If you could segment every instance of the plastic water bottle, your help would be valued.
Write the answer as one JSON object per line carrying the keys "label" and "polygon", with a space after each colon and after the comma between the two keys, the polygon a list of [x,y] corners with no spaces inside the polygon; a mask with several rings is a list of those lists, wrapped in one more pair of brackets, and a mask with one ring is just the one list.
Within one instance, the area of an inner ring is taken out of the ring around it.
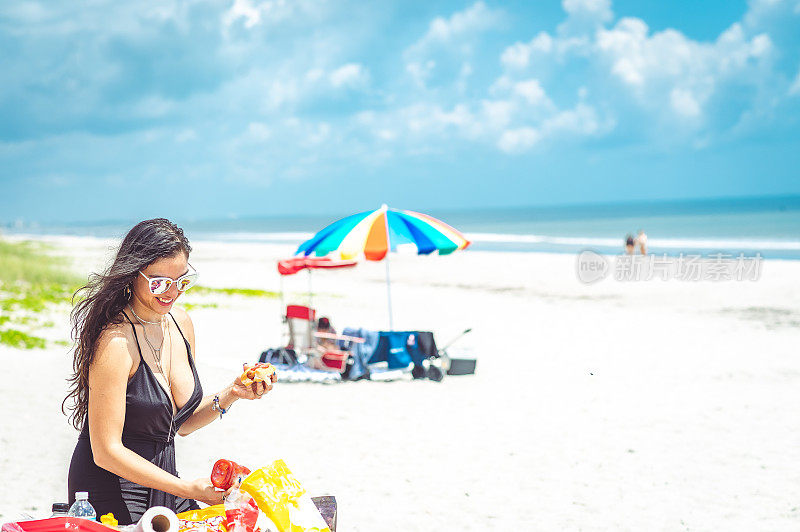
{"label": "plastic water bottle", "polygon": [[80,517],[95,521],[97,520],[96,512],[88,500],[88,492],[76,492],[75,497],[75,501],[69,509],[68,515],[72,517]]}

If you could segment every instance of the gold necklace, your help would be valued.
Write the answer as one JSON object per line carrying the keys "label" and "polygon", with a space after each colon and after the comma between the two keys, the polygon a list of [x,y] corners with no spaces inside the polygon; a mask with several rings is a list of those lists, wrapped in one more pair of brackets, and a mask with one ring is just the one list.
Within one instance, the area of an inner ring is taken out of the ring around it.
{"label": "gold necklace", "polygon": [[163,323],[164,317],[159,321],[151,321],[145,320],[138,316],[135,311],[129,303],[128,307],[131,311],[137,320],[141,323],[155,324],[159,325]]}
{"label": "gold necklace", "polygon": [[129,304],[129,307],[137,320],[142,325],[145,341],[154,353],[155,358],[159,371],[166,380],[171,394],[171,390],[168,377],[164,372],[161,360],[161,351],[162,351],[165,339],[165,335],[162,328],[162,336],[161,345],[157,348],[153,345],[148,336],[145,323],[158,324],[163,326],[163,322],[152,322],[141,319],[135,312]]}

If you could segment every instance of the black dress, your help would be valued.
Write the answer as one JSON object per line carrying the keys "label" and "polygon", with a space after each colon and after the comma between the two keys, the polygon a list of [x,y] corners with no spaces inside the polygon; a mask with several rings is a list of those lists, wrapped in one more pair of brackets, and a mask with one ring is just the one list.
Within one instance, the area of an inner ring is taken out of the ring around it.
{"label": "black dress", "polygon": [[[176,412],[172,421],[172,402],[164,388],[156,379],[150,367],[144,362],[135,329],[130,319],[125,316],[133,328],[140,356],[139,366],[127,385],[125,418],[122,436],[123,445],[168,472],[177,476],[175,457],[174,437],[181,425],[192,415],[202,399],[202,390],[193,359],[190,346],[174,317],[170,314],[184,341],[195,384],[193,392],[185,405]],[[88,491],[90,502],[99,516],[112,512],[121,525],[136,523],[147,509],[153,506],[163,506],[173,509],[176,513],[198,508],[196,501],[185,499],[131,482],[95,465],[92,453],[87,419],[80,435],[71,460],[68,478],[69,502],[74,502],[75,492]]]}

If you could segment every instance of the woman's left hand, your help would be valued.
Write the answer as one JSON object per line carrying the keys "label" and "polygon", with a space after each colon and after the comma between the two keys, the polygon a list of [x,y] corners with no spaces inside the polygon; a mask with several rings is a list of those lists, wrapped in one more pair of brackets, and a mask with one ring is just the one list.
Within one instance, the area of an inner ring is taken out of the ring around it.
{"label": "woman's left hand", "polygon": [[273,374],[270,379],[270,382],[255,382],[249,385],[242,384],[241,377],[237,377],[233,384],[231,393],[237,398],[252,400],[261,398],[272,390],[274,382],[277,380],[277,376]]}

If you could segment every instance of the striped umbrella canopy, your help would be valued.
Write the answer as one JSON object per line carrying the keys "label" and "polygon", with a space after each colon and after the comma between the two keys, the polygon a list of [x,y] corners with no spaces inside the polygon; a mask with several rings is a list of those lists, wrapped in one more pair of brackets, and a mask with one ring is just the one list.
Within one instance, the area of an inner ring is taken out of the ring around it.
{"label": "striped umbrella canopy", "polygon": [[[458,231],[440,220],[424,214],[406,210],[389,209],[384,203],[379,209],[355,214],[339,220],[327,226],[299,246],[296,255],[308,256],[312,254],[319,256],[326,256],[332,254],[343,260],[353,259],[363,255],[366,260],[379,261],[387,257],[389,251],[398,251],[398,249],[415,248],[417,254],[426,255],[436,251],[440,255],[445,255],[469,246],[470,242]],[[390,330],[393,330],[389,261],[386,259],[386,272]]]}
{"label": "striped umbrella canopy", "polygon": [[435,251],[440,255],[445,255],[457,250],[466,248],[470,243],[460,232],[440,220],[424,214],[406,210],[390,209],[385,204],[381,208],[348,216],[331,224],[300,245],[296,254],[324,256],[334,253],[344,260],[353,259],[362,255],[368,260],[377,261],[384,259],[389,251],[396,251],[400,248],[415,247],[417,254],[429,254]]}

